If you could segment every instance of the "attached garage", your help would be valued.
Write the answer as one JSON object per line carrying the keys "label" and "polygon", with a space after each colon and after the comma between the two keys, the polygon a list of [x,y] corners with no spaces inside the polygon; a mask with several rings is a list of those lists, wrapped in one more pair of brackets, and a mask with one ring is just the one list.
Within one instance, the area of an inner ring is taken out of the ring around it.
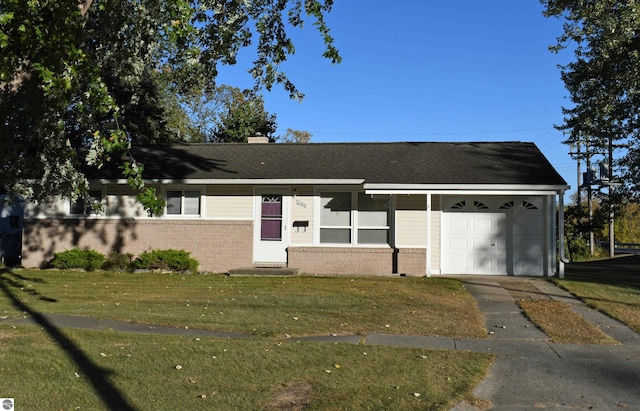
{"label": "attached garage", "polygon": [[544,272],[549,263],[549,259],[545,245],[551,234],[549,225],[544,223],[546,202],[544,196],[444,196],[442,216],[441,274],[472,274],[515,275],[538,274]]}

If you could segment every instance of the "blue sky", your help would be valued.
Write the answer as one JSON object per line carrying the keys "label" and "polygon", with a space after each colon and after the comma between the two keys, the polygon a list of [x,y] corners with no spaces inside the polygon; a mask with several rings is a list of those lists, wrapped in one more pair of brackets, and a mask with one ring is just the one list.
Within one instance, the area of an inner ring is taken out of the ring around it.
{"label": "blue sky", "polygon": [[[495,0],[484,2],[473,0],[442,1],[424,0],[400,0],[393,2],[374,0],[336,0],[327,20],[343,59],[342,64],[334,65],[321,57],[324,45],[311,23],[292,33],[297,52],[281,67],[306,97],[301,103],[289,99],[288,94],[278,88],[264,94],[266,110],[277,115],[278,134],[283,134],[288,127],[312,132],[312,142],[472,141],[530,141],[535,143],[572,187],[576,185],[576,164],[568,155],[568,147],[562,144],[563,135],[552,126],[562,123],[561,106],[570,104],[557,66],[572,60],[571,52],[553,54],[547,49],[562,32],[562,21],[542,17],[542,7],[537,0]],[[240,87],[251,87],[253,83],[246,70],[253,56],[245,49],[238,65],[221,71],[218,82]]]}

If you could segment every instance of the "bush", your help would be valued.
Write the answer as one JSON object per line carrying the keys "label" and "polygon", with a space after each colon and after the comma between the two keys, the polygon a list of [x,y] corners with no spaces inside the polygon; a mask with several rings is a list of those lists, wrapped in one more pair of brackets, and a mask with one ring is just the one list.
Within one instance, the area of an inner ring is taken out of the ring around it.
{"label": "bush", "polygon": [[127,271],[132,269],[133,263],[133,254],[127,253],[124,254],[112,252],[107,255],[106,260],[102,266],[102,268],[106,270],[117,271]]}
{"label": "bush", "polygon": [[66,269],[77,268],[84,269],[88,271],[93,271],[101,267],[105,260],[105,256],[102,254],[94,250],[82,250],[76,248],[57,253],[54,253],[54,257],[50,262],[50,266],[60,269]]}
{"label": "bush", "polygon": [[197,272],[198,268],[198,261],[190,256],[189,251],[168,249],[166,250],[157,250],[147,251],[143,253],[134,260],[133,265],[135,269],[163,270],[178,271],[188,271]]}

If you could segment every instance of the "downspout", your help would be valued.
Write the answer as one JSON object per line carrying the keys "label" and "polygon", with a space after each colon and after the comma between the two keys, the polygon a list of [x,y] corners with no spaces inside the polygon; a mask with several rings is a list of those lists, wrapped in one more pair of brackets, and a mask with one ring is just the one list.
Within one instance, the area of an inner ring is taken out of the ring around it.
{"label": "downspout", "polygon": [[564,278],[564,264],[571,262],[566,258],[565,253],[564,238],[565,240],[564,229],[564,194],[565,190],[559,190],[559,197],[558,227],[559,244],[559,267],[558,276],[560,279]]}

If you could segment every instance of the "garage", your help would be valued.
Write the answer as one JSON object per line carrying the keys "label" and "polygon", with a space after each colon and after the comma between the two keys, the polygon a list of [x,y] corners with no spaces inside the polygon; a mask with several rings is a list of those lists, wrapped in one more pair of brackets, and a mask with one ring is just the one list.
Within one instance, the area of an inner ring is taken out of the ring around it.
{"label": "garage", "polygon": [[545,233],[543,197],[466,196],[444,196],[443,201],[442,225],[441,264],[443,274],[535,275],[542,275],[545,265],[544,249]]}

